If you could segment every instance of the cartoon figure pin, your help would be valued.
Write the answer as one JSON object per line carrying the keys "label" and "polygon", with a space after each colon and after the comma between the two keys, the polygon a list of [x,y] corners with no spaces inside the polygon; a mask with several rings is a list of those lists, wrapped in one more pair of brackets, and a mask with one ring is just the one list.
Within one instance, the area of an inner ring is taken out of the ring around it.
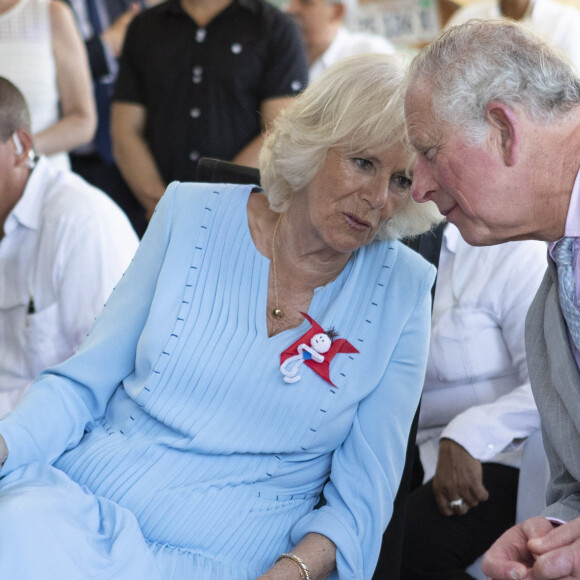
{"label": "cartoon figure pin", "polygon": [[280,357],[280,370],[284,376],[284,382],[289,383],[294,383],[300,380],[302,375],[297,374],[302,364],[304,364],[321,376],[326,381],[335,386],[330,379],[329,372],[329,364],[337,353],[356,353],[360,352],[345,339],[335,339],[336,333],[332,330],[325,332],[320,325],[305,313],[301,313],[313,327],[289,347],[283,351]]}

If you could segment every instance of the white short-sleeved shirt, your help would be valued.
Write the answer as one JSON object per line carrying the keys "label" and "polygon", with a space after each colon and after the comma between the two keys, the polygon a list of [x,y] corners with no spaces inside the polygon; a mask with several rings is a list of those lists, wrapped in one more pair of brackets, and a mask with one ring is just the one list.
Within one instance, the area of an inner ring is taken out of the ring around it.
{"label": "white short-sleeved shirt", "polygon": [[474,458],[519,466],[522,454],[517,445],[539,427],[539,417],[530,387],[525,353],[524,332],[526,314],[546,269],[547,244],[537,241],[512,242],[491,247],[473,247],[466,243],[455,226],[448,224],[444,233],[433,310],[430,350],[424,387],[417,441],[426,479],[434,476],[440,436],[459,442]]}
{"label": "white short-sleeved shirt", "polygon": [[355,55],[368,53],[391,54],[395,52],[394,46],[385,38],[380,36],[367,33],[352,32],[343,27],[341,27],[332,43],[321,57],[312,64],[309,70],[309,80],[312,81],[319,77],[324,71],[327,68],[342,58]]}
{"label": "white short-sleeved shirt", "polygon": [[61,362],[73,354],[85,336],[112,289],[130,262],[138,244],[138,239],[125,215],[110,198],[71,172],[58,172],[42,157],[30,176],[23,195],[4,223],[4,236],[0,243],[0,409],[0,417],[6,414],[19,401],[27,387],[41,370]]}

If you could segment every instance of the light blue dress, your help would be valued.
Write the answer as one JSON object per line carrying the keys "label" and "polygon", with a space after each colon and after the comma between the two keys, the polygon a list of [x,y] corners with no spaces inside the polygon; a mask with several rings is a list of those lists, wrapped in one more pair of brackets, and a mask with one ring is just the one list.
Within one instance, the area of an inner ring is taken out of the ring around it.
{"label": "light blue dress", "polygon": [[[421,393],[429,341],[430,293],[435,270],[400,242],[373,243],[356,251],[337,280],[315,291],[308,314],[326,329],[333,328],[360,351],[356,354],[337,354],[330,364],[331,385],[304,365],[299,383],[285,384],[280,368],[280,353],[310,329],[310,322],[268,338],[266,320],[269,261],[254,247],[247,222],[247,202],[251,186],[172,184],[160,204],[130,268],[118,285],[77,355],[40,376],[20,407],[0,423],[9,451],[0,486],[0,578],[119,578],[125,580],[207,579],[250,580],[265,572],[281,552],[288,551],[309,531],[324,534],[338,546],[336,579],[371,579],[401,475],[409,429]],[[314,510],[324,488],[325,506]]]}

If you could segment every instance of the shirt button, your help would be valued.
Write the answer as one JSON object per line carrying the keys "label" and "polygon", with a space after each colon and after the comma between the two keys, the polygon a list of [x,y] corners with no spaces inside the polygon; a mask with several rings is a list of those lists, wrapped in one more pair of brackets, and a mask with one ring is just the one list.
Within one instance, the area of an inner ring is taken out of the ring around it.
{"label": "shirt button", "polygon": [[199,43],[203,43],[206,37],[206,30],[203,28],[201,28],[196,31],[196,41]]}
{"label": "shirt button", "polygon": [[195,119],[199,118],[201,116],[201,112],[199,108],[195,107],[190,110],[190,116]]}
{"label": "shirt button", "polygon": [[198,66],[193,67],[192,74],[192,82],[195,84],[200,84],[202,81],[202,77],[203,69],[201,66],[197,65]]}
{"label": "shirt button", "polygon": [[240,54],[242,51],[242,45],[239,43],[235,43],[231,45],[231,50],[233,54]]}
{"label": "shirt button", "polygon": [[292,91],[296,92],[300,91],[302,87],[302,83],[300,81],[296,80],[291,83],[291,87]]}
{"label": "shirt button", "polygon": [[196,160],[197,162],[200,156],[200,155],[198,151],[192,151],[189,156],[190,160],[195,162]]}
{"label": "shirt button", "polygon": [[494,445],[492,444],[488,444],[487,447],[488,450],[490,451],[494,450]]}

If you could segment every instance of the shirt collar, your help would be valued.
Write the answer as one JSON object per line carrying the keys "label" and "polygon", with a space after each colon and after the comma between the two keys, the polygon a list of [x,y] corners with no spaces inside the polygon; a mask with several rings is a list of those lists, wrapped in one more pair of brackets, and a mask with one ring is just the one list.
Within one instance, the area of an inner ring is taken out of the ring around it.
{"label": "shirt collar", "polygon": [[[257,12],[258,8],[258,0],[233,0],[230,5],[226,6],[223,12],[231,9],[237,6],[248,10],[252,12]],[[175,14],[184,14],[185,12],[181,5],[180,0],[169,0],[164,4],[165,11]]]}
{"label": "shirt collar", "polygon": [[339,57],[339,53],[341,49],[345,43],[345,39],[349,35],[344,27],[340,27],[333,41],[327,49],[320,58],[320,62],[321,61],[325,69],[337,61]]}
{"label": "shirt collar", "polygon": [[580,237],[580,170],[577,174],[572,190],[565,226],[565,237]]}
{"label": "shirt collar", "polygon": [[5,233],[7,234],[19,225],[36,231],[41,223],[43,207],[42,198],[48,182],[56,173],[45,158],[40,158],[30,175],[24,190],[23,194],[7,218],[5,226]]}
{"label": "shirt collar", "polygon": [[[572,190],[565,226],[564,237],[571,237],[580,238],[580,169],[576,177]],[[548,244],[550,256],[553,258],[553,249],[559,240],[557,240]],[[577,239],[575,246],[577,249],[578,245],[578,241]],[[580,259],[580,254],[578,254],[576,258]]]}
{"label": "shirt collar", "polygon": [[454,254],[456,253],[458,244],[461,237],[460,233],[456,226],[448,222],[445,226],[443,233],[443,243],[447,251]]}

